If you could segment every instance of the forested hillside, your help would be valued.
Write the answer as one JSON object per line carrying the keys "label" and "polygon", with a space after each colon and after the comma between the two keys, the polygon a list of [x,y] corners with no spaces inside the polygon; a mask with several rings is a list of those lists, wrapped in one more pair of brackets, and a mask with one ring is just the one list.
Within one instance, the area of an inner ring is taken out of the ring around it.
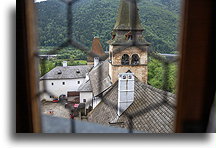
{"label": "forested hillside", "polygon": [[[138,0],[138,6],[141,20],[144,27],[145,28],[144,35],[147,41],[151,43],[151,48],[161,53],[175,53],[176,49],[176,43],[178,35],[178,25],[180,10],[180,0]],[[119,4],[119,0],[80,0],[74,4],[72,9],[73,11],[73,37],[81,43],[85,44],[90,50],[92,38],[97,35],[100,36],[103,47],[107,50],[108,46],[105,42],[111,38],[110,33],[115,23],[115,21]],[[66,15],[67,11],[66,4],[58,0],[49,0],[45,2],[36,3],[36,7],[38,23],[38,30],[39,46],[43,47],[48,46],[55,47],[59,45],[66,40],[67,32],[67,19]]]}

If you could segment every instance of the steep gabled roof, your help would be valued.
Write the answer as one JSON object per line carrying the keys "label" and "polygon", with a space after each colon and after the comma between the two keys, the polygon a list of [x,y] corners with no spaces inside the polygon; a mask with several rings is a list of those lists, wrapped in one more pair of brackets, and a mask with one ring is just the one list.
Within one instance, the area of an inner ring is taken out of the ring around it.
{"label": "steep gabled roof", "polygon": [[80,65],[78,66],[65,66],[67,67],[58,66],[54,68],[50,71],[40,78],[40,80],[59,79],[72,79],[81,78],[85,78],[87,72],[88,73],[90,71],[93,66],[94,65]]}
{"label": "steep gabled roof", "polygon": [[[150,133],[170,133],[174,132],[175,108],[175,95],[168,92],[163,91],[153,87],[145,84],[137,80],[135,82],[135,92],[134,101],[123,114],[119,117],[117,116],[118,84],[116,82],[104,96],[103,95],[102,102],[90,113],[88,118],[90,122],[95,122],[97,123],[118,126],[126,128],[132,128],[131,130],[143,131]],[[132,117],[131,120],[127,117]]]}
{"label": "steep gabled roof", "polygon": [[89,74],[91,86],[92,86],[94,96],[97,96],[103,92],[107,89],[112,85],[111,80],[109,76],[109,65],[108,61],[104,61],[102,62],[91,70]]}
{"label": "steep gabled roof", "polygon": [[[92,40],[92,44],[91,53],[95,54],[101,57],[105,56],[106,55],[101,44],[100,39],[99,37],[94,37],[93,42]],[[89,62],[93,62],[94,61],[94,57],[88,56],[87,61]]]}

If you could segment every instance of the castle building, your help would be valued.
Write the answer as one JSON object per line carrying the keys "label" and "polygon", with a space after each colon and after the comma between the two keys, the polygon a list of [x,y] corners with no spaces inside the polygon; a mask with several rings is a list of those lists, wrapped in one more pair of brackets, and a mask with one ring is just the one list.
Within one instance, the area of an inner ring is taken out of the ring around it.
{"label": "castle building", "polygon": [[175,109],[175,95],[171,93],[155,88],[147,84],[147,76],[148,72],[147,65],[147,51],[150,44],[145,40],[142,34],[143,30],[139,17],[136,0],[121,0],[117,18],[115,25],[111,34],[112,38],[108,41],[109,47],[109,55],[108,60],[102,61],[89,72],[90,83],[93,95],[93,101],[96,104],[88,115],[88,121],[105,125],[126,128],[132,131],[140,131],[148,133],[171,133],[174,131]]}
{"label": "castle building", "polygon": [[[100,57],[106,57],[98,37],[95,37],[93,40],[91,53],[96,56],[88,57],[88,64],[95,64],[93,65],[84,65],[89,69],[84,71],[80,69],[80,73],[74,73],[73,82],[70,83],[71,86],[76,80],[82,76],[82,82],[80,86],[75,88],[80,97],[80,103],[85,103],[85,109],[88,109],[88,121],[105,125],[120,127],[129,129],[131,132],[138,131],[149,133],[170,133],[174,132],[175,111],[175,106],[176,102],[174,94],[155,88],[147,84],[147,77],[148,73],[147,64],[147,58],[149,43],[144,38],[142,34],[144,30],[141,24],[139,17],[136,0],[121,0],[116,22],[111,34],[112,38],[108,41],[109,47],[109,56],[105,61]],[[68,71],[68,66],[59,70],[66,73],[59,74],[53,70],[46,75],[46,79],[53,75],[60,80],[74,71]],[[48,81],[52,84],[53,78]],[[70,67],[70,69],[74,69],[74,67]]]}
{"label": "castle building", "polygon": [[128,1],[122,0],[120,3],[118,14],[116,21],[116,23],[111,34],[112,34],[112,39],[107,42],[109,45],[109,75],[111,78],[112,83],[115,83],[118,79],[118,73],[124,73],[129,71],[135,74],[136,77],[141,81],[145,83],[147,83],[147,51],[148,47],[150,44],[145,40],[143,35],[142,34],[144,30],[141,24],[141,23],[138,12],[137,5],[135,0]]}

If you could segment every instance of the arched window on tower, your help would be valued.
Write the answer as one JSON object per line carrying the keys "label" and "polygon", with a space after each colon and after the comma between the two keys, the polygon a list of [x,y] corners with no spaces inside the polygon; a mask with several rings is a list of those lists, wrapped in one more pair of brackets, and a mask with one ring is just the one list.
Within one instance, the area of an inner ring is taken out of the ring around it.
{"label": "arched window on tower", "polygon": [[129,65],[129,55],[125,54],[122,56],[121,63],[123,65]]}
{"label": "arched window on tower", "polygon": [[140,59],[138,55],[137,54],[133,54],[132,57],[131,64],[134,65],[139,65],[140,61]]}

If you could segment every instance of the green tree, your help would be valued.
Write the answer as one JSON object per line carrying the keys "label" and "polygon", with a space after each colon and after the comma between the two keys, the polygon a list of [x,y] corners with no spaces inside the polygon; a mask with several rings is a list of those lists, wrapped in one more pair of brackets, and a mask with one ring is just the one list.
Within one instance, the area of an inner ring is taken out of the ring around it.
{"label": "green tree", "polygon": [[174,93],[175,93],[176,87],[176,75],[177,65],[175,64],[168,64],[166,68],[165,64],[157,60],[150,57],[149,56],[148,71],[148,83],[153,86],[160,89]]}

